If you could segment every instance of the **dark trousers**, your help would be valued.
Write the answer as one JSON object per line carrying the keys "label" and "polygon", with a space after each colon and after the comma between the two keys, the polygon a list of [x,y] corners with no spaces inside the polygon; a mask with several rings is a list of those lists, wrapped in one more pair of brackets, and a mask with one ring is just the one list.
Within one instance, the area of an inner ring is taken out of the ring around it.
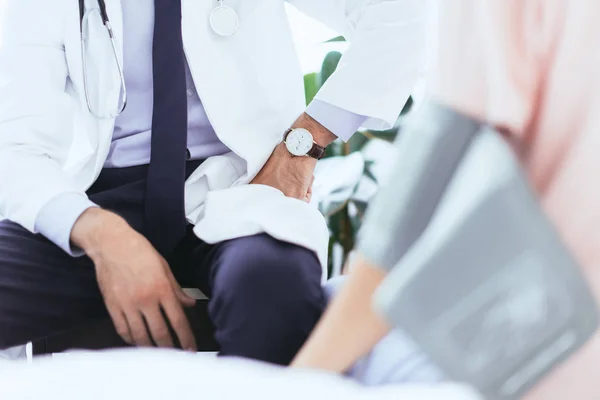
{"label": "dark trousers", "polygon": [[[198,288],[210,297],[209,315],[215,327],[216,337],[223,355],[241,356],[281,364],[289,363],[304,342],[320,316],[324,305],[324,298],[320,283],[321,271],[316,254],[303,248],[279,241],[265,234],[232,240],[214,245],[204,243],[194,235],[190,227],[187,235],[167,260],[182,286]],[[73,258],[42,236],[32,234],[16,224],[6,220],[0,222],[0,349],[18,345],[81,325],[86,322],[108,317],[95,277],[94,265],[88,257]],[[105,169],[88,193],[93,202],[124,217],[134,229],[144,234],[143,209],[147,166],[120,169]],[[188,174],[200,163],[190,161]]]}

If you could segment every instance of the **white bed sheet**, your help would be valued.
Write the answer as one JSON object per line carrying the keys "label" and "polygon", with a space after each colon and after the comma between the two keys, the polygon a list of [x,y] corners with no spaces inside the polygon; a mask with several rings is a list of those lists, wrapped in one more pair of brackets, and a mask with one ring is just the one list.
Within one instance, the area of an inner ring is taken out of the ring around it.
{"label": "white bed sheet", "polygon": [[407,384],[377,387],[364,387],[346,378],[326,373],[285,369],[247,360],[201,357],[181,352],[148,349],[144,350],[123,350],[89,353],[72,353],[65,357],[41,359],[31,364],[15,363],[11,367],[0,370],[0,400],[38,399],[85,400],[109,400],[128,399],[154,400],[162,399],[277,400],[321,400],[480,400],[479,396],[467,386],[456,384],[439,384],[433,385]]}

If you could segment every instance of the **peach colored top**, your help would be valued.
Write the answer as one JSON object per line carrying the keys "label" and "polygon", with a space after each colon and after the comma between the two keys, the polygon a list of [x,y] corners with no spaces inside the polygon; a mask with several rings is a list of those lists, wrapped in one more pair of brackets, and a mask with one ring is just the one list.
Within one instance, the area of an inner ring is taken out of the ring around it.
{"label": "peach colored top", "polygon": [[[432,94],[439,100],[492,123],[508,131],[515,143],[545,209],[582,265],[598,299],[600,299],[600,0],[440,0],[440,21],[436,60],[432,74]],[[544,400],[564,399],[600,399],[600,333],[594,340],[537,386],[528,398]]]}

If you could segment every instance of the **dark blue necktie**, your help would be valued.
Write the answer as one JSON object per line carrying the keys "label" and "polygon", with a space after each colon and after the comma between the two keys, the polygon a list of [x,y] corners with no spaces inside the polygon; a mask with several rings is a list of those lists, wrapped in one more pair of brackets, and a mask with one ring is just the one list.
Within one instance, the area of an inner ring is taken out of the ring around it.
{"label": "dark blue necktie", "polygon": [[153,70],[154,96],[151,141],[151,158],[147,180],[145,213],[146,219],[146,233],[148,238],[161,254],[165,255],[172,251],[185,234],[186,225],[184,201],[184,194],[187,134],[187,106],[185,60],[182,37],[181,0],[155,0],[155,20],[153,46]]}

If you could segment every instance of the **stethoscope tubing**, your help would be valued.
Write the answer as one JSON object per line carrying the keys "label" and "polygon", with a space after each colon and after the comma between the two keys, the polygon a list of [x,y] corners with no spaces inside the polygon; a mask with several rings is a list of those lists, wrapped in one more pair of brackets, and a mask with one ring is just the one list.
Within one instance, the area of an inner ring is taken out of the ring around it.
{"label": "stethoscope tubing", "polygon": [[83,29],[83,23],[85,16],[85,0],[79,0],[80,28],[80,32],[81,52],[83,72],[84,90],[88,111],[98,119],[111,119],[116,117],[123,113],[127,105],[127,89],[124,74],[124,69],[118,56],[118,51],[115,40],[114,34],[106,8],[106,4],[104,0],[97,0],[102,21],[107,30],[113,53],[118,70],[122,91],[122,106],[118,109],[116,113],[112,113],[107,115],[102,115],[94,110],[91,104],[89,89],[89,83],[87,77],[87,62],[85,54],[85,41]]}
{"label": "stethoscope tubing", "polygon": [[[122,106],[114,113],[103,115],[93,110],[90,99],[89,86],[87,75],[87,62],[85,54],[84,22],[86,13],[85,0],[79,0],[80,32],[81,52],[83,72],[84,89],[87,106],[90,113],[99,119],[109,119],[114,118],[123,113],[127,105],[127,91],[124,73],[124,68],[120,60],[112,26],[108,14],[105,0],[97,0],[100,16],[108,34],[116,64],[117,64],[122,91]],[[239,26],[239,20],[235,11],[231,8],[223,4],[225,0],[218,0],[218,5],[211,15],[210,24],[214,31],[221,36],[231,36],[236,32]],[[228,20],[224,26],[231,25],[229,30],[223,30],[215,24],[217,11],[221,11],[222,16],[224,11]]]}

